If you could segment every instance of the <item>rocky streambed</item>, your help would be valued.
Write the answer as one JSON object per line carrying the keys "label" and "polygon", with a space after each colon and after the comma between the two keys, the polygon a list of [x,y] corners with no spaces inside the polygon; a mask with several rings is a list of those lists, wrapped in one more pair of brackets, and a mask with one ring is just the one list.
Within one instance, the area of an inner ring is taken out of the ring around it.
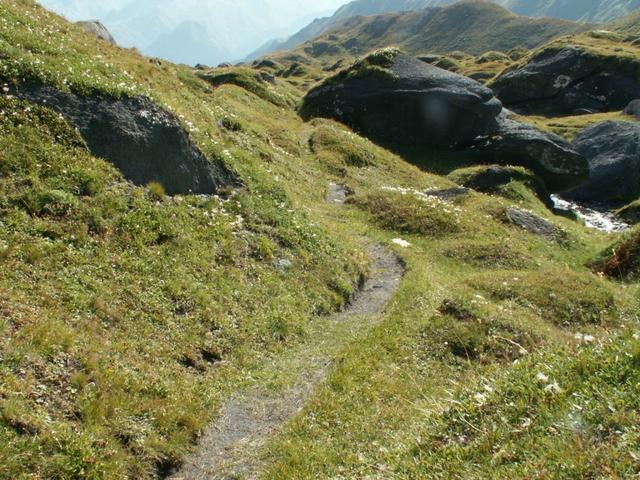
{"label": "rocky streambed", "polygon": [[565,199],[557,195],[551,195],[555,208],[559,210],[573,212],[584,221],[587,227],[597,229],[608,233],[621,232],[628,230],[631,227],[614,214],[614,206],[610,204],[599,203],[595,203],[584,204]]}

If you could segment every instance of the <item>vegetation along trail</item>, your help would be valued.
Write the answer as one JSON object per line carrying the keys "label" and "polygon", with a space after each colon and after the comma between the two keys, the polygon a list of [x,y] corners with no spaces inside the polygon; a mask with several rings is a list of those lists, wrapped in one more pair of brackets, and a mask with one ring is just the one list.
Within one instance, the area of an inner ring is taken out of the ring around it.
{"label": "vegetation along trail", "polygon": [[[303,409],[314,388],[324,381],[332,361],[332,353],[357,335],[377,323],[389,300],[399,286],[404,270],[404,265],[396,255],[380,244],[369,247],[371,263],[371,273],[347,307],[329,318],[323,335],[319,337],[319,345],[312,347],[305,345],[280,360],[274,374],[287,372],[295,376],[293,384],[279,393],[275,393],[262,383],[231,398],[222,409],[217,421],[203,435],[197,453],[185,462],[181,470],[169,478],[176,480],[222,479],[233,478],[257,478],[261,464],[261,447],[288,421]],[[340,185],[330,184],[326,201],[336,205],[344,203],[346,194]],[[351,336],[340,335],[346,324],[351,330]]]}

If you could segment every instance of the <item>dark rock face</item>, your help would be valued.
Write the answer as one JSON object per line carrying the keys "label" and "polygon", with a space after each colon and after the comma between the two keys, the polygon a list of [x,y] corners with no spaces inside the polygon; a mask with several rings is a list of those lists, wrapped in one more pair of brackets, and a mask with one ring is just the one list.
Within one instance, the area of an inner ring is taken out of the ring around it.
{"label": "dark rock face", "polygon": [[590,177],[588,181],[579,187],[564,194],[568,198],[581,201],[595,200],[600,201],[634,200],[640,197],[640,123],[634,122],[607,121],[592,126],[581,132],[573,143],[573,147],[588,159],[590,171]]}
{"label": "dark rock face", "polygon": [[145,97],[122,98],[90,97],[61,92],[51,86],[23,86],[15,95],[33,103],[47,106],[58,112],[79,130],[93,155],[107,159],[119,169],[126,178],[139,185],[145,185],[153,181],[161,183],[169,194],[212,194],[221,186],[234,183],[234,177],[224,166],[210,162],[193,143],[175,115],[161,108]]}
{"label": "dark rock face", "polygon": [[636,100],[631,101],[624,111],[625,114],[635,116],[637,120],[638,118],[640,121],[640,99],[636,99]]}
{"label": "dark rock face", "polygon": [[556,239],[561,236],[563,232],[558,227],[530,212],[513,208],[508,208],[506,211],[507,220],[511,223],[535,235],[541,236],[550,239]]}
{"label": "dark rock face", "polygon": [[102,40],[114,45],[116,45],[116,41],[107,28],[99,21],[95,20],[89,21],[83,21],[77,22],[77,25],[81,26],[86,32],[91,34]]}
{"label": "dark rock face", "polygon": [[573,46],[568,46],[563,48],[549,48],[536,55],[524,66],[504,72],[492,83],[491,87],[497,96],[505,105],[526,113],[541,112],[550,112],[570,114],[580,111],[599,112],[621,110],[632,100],[640,97],[640,80],[637,73],[640,68],[640,61],[628,58],[598,55]]}
{"label": "dark rock face", "polygon": [[550,191],[561,191],[583,183],[588,177],[589,171],[587,162],[581,155],[572,149],[571,145],[556,135],[538,130],[531,126],[514,121],[502,115],[498,122],[498,128],[492,133],[476,138],[471,148],[480,153],[489,161],[503,164],[518,165],[526,167],[542,178]]}
{"label": "dark rock face", "polygon": [[400,144],[423,144],[447,147],[470,141],[478,135],[494,128],[496,118],[502,109],[500,102],[493,96],[491,90],[465,77],[441,69],[411,57],[401,54],[396,56],[387,72],[363,75],[338,75],[333,82],[328,82],[314,89],[307,95],[301,113],[306,118],[318,116],[333,118],[346,124],[370,137]]}
{"label": "dark rock face", "polygon": [[[475,151],[485,157],[483,161],[524,166],[532,170],[547,182],[550,190],[564,190],[580,183],[586,179],[588,172],[587,162],[560,138],[507,118],[507,113],[489,89],[469,78],[449,72],[403,54],[397,54],[390,59],[382,57],[387,63],[383,68],[375,67],[367,70],[367,59],[338,74],[310,92],[305,99],[300,113],[306,118],[318,116],[336,119],[373,139],[400,145],[404,144]],[[386,52],[372,54],[375,60]]]}

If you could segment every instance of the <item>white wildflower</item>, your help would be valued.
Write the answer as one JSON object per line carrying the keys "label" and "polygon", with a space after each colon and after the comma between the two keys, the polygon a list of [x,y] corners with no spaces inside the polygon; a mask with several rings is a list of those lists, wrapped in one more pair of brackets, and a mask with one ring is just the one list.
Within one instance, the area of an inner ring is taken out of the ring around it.
{"label": "white wildflower", "polygon": [[538,372],[536,376],[536,380],[541,383],[545,383],[549,381],[549,379],[547,375],[546,375],[542,372]]}
{"label": "white wildflower", "polygon": [[579,333],[575,333],[574,337],[580,344],[589,345],[594,343],[596,339],[593,335]]}
{"label": "white wildflower", "polygon": [[558,384],[559,383],[555,382],[548,385],[544,388],[545,393],[549,393],[554,395],[562,393],[562,389],[561,388]]}
{"label": "white wildflower", "polygon": [[475,399],[477,405],[480,406],[486,404],[487,399],[487,395],[482,393],[476,393],[478,394],[474,395],[474,401]]}
{"label": "white wildflower", "polygon": [[391,242],[396,245],[400,246],[402,248],[407,248],[411,246],[411,243],[407,241],[400,238],[396,238],[391,241]]}

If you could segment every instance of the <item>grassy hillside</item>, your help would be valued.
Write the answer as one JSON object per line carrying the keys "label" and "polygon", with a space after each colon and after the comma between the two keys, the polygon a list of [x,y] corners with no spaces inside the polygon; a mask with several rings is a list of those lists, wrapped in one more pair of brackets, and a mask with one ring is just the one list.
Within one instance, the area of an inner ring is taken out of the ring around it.
{"label": "grassy hillside", "polygon": [[429,8],[419,11],[388,14],[371,17],[353,17],[342,22],[320,37],[308,42],[299,48],[308,55],[315,58],[360,55],[374,49],[389,46],[397,46],[415,54],[426,52],[441,53],[460,51],[475,55],[494,50],[506,52],[515,47],[533,48],[541,45],[558,36],[583,30],[585,26],[561,20],[549,19],[535,19],[520,17],[492,3],[480,0],[466,0],[450,6]]}
{"label": "grassy hillside", "polygon": [[617,21],[613,25],[616,30],[626,34],[635,35],[640,35],[640,8],[638,10],[624,17]]}
{"label": "grassy hillside", "polygon": [[[294,108],[306,85],[314,82],[320,70],[294,69],[271,82],[249,67],[201,72],[148,58],[98,41],[29,0],[4,0],[0,6],[0,78],[6,87],[40,81],[76,93],[114,96],[144,94],[176,114],[207,158],[222,162],[237,174],[243,186],[223,189],[216,196],[165,196],[161,185],[132,186],[107,161],[91,156],[77,131],[50,109],[27,104],[3,93],[0,102],[0,423],[0,479],[160,479],[192,450],[196,438],[232,395],[258,385],[276,394],[289,387],[309,351],[331,352],[328,380],[313,393],[311,403],[282,433],[271,438],[262,478],[509,478],[565,471],[568,478],[638,475],[639,407],[638,284],[597,275],[588,265],[618,239],[551,213],[523,183],[513,182],[492,196],[476,193],[446,202],[424,194],[424,190],[455,186],[442,175],[469,165],[462,157],[414,151],[411,158],[421,169],[329,120],[301,121]],[[408,268],[399,290],[373,331],[331,324],[326,314],[343,307],[368,267],[367,249],[380,243],[400,255]],[[507,222],[505,212],[510,207],[528,209],[554,223],[563,233],[553,239],[534,236]],[[324,202],[328,183],[344,184],[354,195],[342,209]]]}

